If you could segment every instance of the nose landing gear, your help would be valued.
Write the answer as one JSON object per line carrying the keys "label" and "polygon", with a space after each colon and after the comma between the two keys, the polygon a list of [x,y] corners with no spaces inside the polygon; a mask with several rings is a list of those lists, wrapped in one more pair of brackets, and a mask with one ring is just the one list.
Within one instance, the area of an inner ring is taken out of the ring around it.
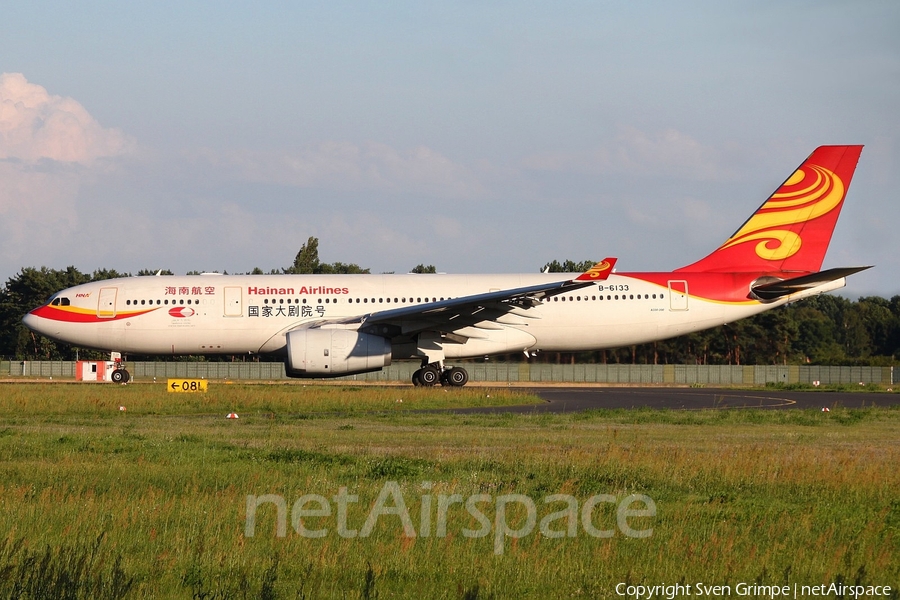
{"label": "nose landing gear", "polygon": [[128,383],[131,377],[129,372],[125,368],[121,353],[117,352],[110,352],[110,359],[115,365],[115,369],[110,374],[111,382],[123,384]]}
{"label": "nose landing gear", "polygon": [[122,368],[118,368],[113,370],[110,376],[111,381],[115,383],[127,383],[130,379],[130,373],[126,369]]}

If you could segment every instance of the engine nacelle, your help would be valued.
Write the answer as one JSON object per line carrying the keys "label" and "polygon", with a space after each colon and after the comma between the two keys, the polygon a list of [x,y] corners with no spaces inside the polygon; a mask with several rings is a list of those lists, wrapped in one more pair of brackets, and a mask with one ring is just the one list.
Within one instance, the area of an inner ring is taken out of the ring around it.
{"label": "engine nacelle", "polygon": [[303,378],[340,376],[375,371],[391,364],[391,344],[389,340],[379,336],[340,329],[302,329],[286,333],[287,351],[286,374],[291,377]]}

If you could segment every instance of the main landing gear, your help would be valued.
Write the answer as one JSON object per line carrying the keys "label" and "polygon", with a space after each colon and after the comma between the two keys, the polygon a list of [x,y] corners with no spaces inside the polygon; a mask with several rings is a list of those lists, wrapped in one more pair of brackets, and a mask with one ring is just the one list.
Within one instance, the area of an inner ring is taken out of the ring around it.
{"label": "main landing gear", "polygon": [[444,386],[457,387],[463,387],[468,381],[469,377],[467,371],[461,367],[443,368],[440,363],[433,363],[424,366],[413,373],[412,378],[412,383],[418,387],[431,387],[439,383]]}

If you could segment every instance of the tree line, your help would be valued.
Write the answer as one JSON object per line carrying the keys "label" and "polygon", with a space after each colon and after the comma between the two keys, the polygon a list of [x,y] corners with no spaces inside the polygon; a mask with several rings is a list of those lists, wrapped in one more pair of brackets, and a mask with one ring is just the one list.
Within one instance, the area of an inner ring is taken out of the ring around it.
{"label": "tree line", "polygon": [[[888,299],[876,296],[862,297],[854,301],[839,296],[822,295],[715,328],[667,340],[641,345],[594,352],[539,354],[534,360],[549,362],[586,362],[632,364],[679,364],[740,365],[744,364],[893,365],[900,350],[900,295]],[[27,267],[9,279],[0,290],[0,355],[21,360],[47,359],[102,358],[105,354],[69,347],[33,333],[21,324],[22,316],[60,290],[84,283],[132,275],[108,269],[99,269],[88,275],[71,266],[63,270]],[[319,258],[317,237],[310,237],[288,267],[269,270],[270,274],[339,274],[370,273],[368,269],[352,263],[322,263]],[[583,272],[593,265],[594,261],[553,261],[546,264],[539,270],[553,272]],[[173,275],[169,270],[141,269],[136,275]],[[436,273],[435,266],[420,264],[410,270],[416,273]],[[524,360],[524,354],[509,355],[508,360]],[[264,274],[263,269],[255,268],[249,274]]]}

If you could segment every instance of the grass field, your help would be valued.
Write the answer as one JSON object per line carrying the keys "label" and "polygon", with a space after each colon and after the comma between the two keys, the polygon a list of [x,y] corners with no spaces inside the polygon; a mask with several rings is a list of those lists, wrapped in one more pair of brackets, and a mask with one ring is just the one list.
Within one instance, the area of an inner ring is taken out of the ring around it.
{"label": "grass field", "polygon": [[[0,597],[362,598],[615,598],[618,584],[857,584],[900,587],[900,410],[766,411],[600,411],[563,415],[458,415],[410,410],[454,406],[520,404],[537,400],[510,391],[212,384],[208,394],[167,394],[163,385],[11,384],[0,386]],[[627,515],[622,528],[616,507],[647,508],[647,504],[624,505],[635,493],[655,503],[655,515]],[[285,503],[284,528],[280,536],[277,501],[248,506],[265,495]],[[535,503],[532,529],[526,499]],[[652,532],[645,537],[629,537],[629,530]],[[367,530],[375,506],[383,509]],[[256,529],[247,535],[251,511]],[[235,410],[239,420],[223,418]]]}

